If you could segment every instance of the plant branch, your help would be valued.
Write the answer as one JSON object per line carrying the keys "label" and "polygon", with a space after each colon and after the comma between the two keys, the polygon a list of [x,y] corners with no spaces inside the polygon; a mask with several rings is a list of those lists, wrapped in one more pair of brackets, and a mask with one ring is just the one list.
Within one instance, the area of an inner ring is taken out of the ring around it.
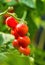
{"label": "plant branch", "polygon": [[27,14],[27,10],[25,10],[23,15],[21,19],[24,20],[25,20]]}

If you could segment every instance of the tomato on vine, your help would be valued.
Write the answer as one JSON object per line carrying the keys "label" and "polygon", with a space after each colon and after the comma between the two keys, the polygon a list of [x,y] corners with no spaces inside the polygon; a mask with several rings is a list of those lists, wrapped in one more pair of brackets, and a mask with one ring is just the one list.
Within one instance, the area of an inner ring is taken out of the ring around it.
{"label": "tomato on vine", "polygon": [[11,16],[7,18],[5,22],[7,26],[9,26],[11,28],[15,28],[18,23],[18,21],[13,17]]}
{"label": "tomato on vine", "polygon": [[28,30],[28,26],[25,24],[18,24],[16,27],[16,29],[17,31],[20,36],[25,36],[23,35],[27,34]]}
{"label": "tomato on vine", "polygon": [[19,46],[18,40],[16,38],[12,43],[13,47],[18,48]]}
{"label": "tomato on vine", "polygon": [[25,55],[29,55],[30,53],[30,48],[26,47],[27,48],[19,47],[19,52],[24,54]]}
{"label": "tomato on vine", "polygon": [[12,31],[11,29],[11,34],[15,36],[16,40],[19,36],[19,35],[16,30],[17,29],[13,29]]}
{"label": "tomato on vine", "polygon": [[30,38],[28,36],[24,36],[22,37],[18,37],[19,46],[20,45],[23,47],[27,47],[30,43]]}

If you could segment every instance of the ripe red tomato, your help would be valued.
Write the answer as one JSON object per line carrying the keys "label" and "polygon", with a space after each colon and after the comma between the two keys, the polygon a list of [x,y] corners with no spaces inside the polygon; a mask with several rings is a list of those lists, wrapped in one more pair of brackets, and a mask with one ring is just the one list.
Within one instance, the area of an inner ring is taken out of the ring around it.
{"label": "ripe red tomato", "polygon": [[19,35],[16,30],[17,29],[13,29],[12,31],[11,29],[11,34],[15,36],[16,40],[19,36]]}
{"label": "ripe red tomato", "polygon": [[18,48],[19,46],[18,40],[15,39],[12,43],[13,47]]}
{"label": "ripe red tomato", "polygon": [[18,37],[18,41],[20,46],[25,47],[27,47],[30,43],[30,38],[26,36],[22,37]]}
{"label": "ripe red tomato", "polygon": [[16,27],[16,29],[19,34],[19,35],[24,36],[26,33],[27,35],[28,30],[28,26],[24,24],[18,24]]}
{"label": "ripe red tomato", "polygon": [[25,55],[29,55],[30,53],[30,48],[26,47],[27,48],[19,47],[19,52],[24,54]]}
{"label": "ripe red tomato", "polygon": [[6,26],[7,25],[11,28],[15,28],[18,23],[16,19],[13,17],[11,16],[7,18],[5,22],[6,22]]}

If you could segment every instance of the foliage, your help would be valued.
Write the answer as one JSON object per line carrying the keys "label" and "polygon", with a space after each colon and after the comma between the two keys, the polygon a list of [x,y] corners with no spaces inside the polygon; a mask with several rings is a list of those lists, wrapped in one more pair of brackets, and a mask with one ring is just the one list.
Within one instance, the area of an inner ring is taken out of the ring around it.
{"label": "foliage", "polygon": [[[30,44],[32,45],[28,47],[32,48],[31,49],[31,55],[27,56],[24,55],[19,53],[19,51],[18,51],[12,47],[12,44],[11,44],[14,39],[14,38],[10,33],[10,28],[5,25],[4,22],[5,20],[3,15],[1,15],[0,18],[0,65],[45,65],[45,51],[41,50],[37,48],[36,48],[34,44]],[[22,18],[23,19],[24,18],[25,19],[27,24],[29,28],[29,34],[28,32],[27,36],[28,34],[31,39],[32,42],[34,37],[34,36],[36,32],[41,25],[45,27],[45,19],[44,21],[43,19],[42,21],[41,16],[45,15],[45,0],[9,0],[11,2],[8,2],[8,0],[4,0],[0,0],[0,13],[1,13],[8,9],[8,7],[9,7],[13,6],[14,10],[14,13],[16,13],[17,17],[21,19]],[[25,10],[26,13],[24,17],[23,18],[24,12]],[[42,25],[43,23],[44,25]]]}

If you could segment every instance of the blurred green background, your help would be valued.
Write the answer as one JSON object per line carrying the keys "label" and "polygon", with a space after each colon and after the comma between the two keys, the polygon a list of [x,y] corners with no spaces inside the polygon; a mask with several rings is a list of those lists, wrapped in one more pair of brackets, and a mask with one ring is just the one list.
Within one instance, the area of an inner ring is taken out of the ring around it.
{"label": "blurred green background", "polygon": [[0,18],[0,65],[45,65],[45,0],[0,0],[0,14],[4,12],[6,10],[7,10],[8,7],[13,7],[14,9],[14,13],[16,13],[18,18],[20,18],[21,19],[24,13],[24,10],[26,12],[26,16],[25,19],[27,24],[29,28],[29,32],[28,35],[31,39],[31,45],[29,46],[31,49],[31,54],[28,56],[24,56],[26,55],[21,54],[15,49],[13,48],[11,44],[12,40],[14,40],[14,38],[10,33],[10,28],[9,30],[5,24],[4,25],[5,20],[4,15],[1,15]]}

